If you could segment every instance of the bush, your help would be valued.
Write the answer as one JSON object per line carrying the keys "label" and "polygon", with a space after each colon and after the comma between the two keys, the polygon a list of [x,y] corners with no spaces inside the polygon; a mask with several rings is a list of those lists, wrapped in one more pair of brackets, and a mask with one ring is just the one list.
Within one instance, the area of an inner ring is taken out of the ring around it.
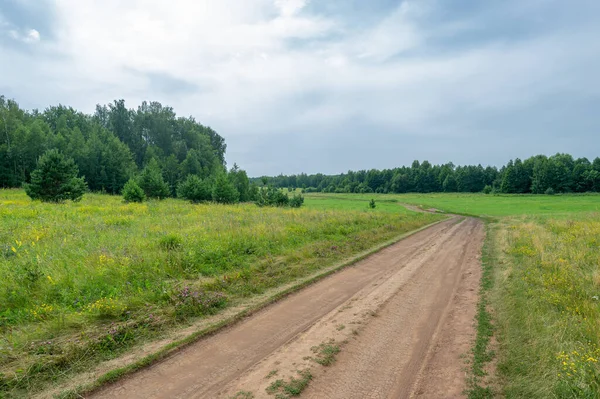
{"label": "bush", "polygon": [[185,180],[178,185],[177,192],[178,197],[184,199],[188,200],[194,203],[205,201],[210,201],[212,198],[212,193],[211,188],[208,182],[202,180],[196,175],[189,175]]}
{"label": "bush", "polygon": [[551,187],[549,187],[545,192],[546,195],[555,195],[555,190]]}
{"label": "bush", "polygon": [[304,197],[303,196],[298,194],[299,195],[295,195],[290,199],[289,200],[289,206],[293,208],[299,208],[303,205],[304,201]]}
{"label": "bush", "polygon": [[268,186],[270,187],[259,189],[258,197],[255,202],[259,207],[265,206],[269,206],[284,207],[289,206],[290,200],[288,195],[277,189],[272,186]]}
{"label": "bush", "polygon": [[77,177],[78,172],[78,168],[72,159],[64,157],[59,151],[54,149],[48,151],[40,157],[37,168],[32,172],[30,184],[25,184],[24,188],[28,196],[34,200],[40,200],[44,202],[52,202],[59,203],[66,200],[79,201],[87,189],[87,185],[84,179]]}
{"label": "bush", "polygon": [[224,173],[219,175],[215,181],[212,193],[212,198],[215,202],[220,203],[224,203],[228,204],[235,203],[239,201],[240,194],[233,184]]}
{"label": "bush", "polygon": [[146,199],[146,195],[140,186],[136,182],[134,179],[130,179],[125,185],[122,192],[125,202],[136,202],[141,203]]}
{"label": "bush", "polygon": [[170,196],[170,189],[167,183],[164,181],[161,170],[155,158],[153,158],[144,169],[141,174],[138,181],[139,186],[142,188],[148,198],[155,198],[162,199]]}
{"label": "bush", "polygon": [[374,200],[375,199],[371,199],[369,203],[369,207],[370,209],[374,209],[376,208],[376,204]]}
{"label": "bush", "polygon": [[486,194],[491,194],[493,189],[492,188],[490,185],[486,185],[483,190],[483,193]]}

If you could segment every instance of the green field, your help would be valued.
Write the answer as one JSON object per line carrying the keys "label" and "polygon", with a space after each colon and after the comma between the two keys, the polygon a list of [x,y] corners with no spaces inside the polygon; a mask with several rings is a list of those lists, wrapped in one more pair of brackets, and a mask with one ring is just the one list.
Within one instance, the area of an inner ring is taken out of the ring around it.
{"label": "green field", "polygon": [[432,208],[439,209],[447,212],[484,217],[489,216],[496,217],[538,215],[552,217],[567,217],[594,212],[600,212],[600,194],[553,195],[497,195],[475,194],[441,194],[437,193],[433,194],[331,194],[311,193],[306,195],[306,207],[316,207],[326,209],[334,209],[338,207],[345,209],[367,209],[368,201],[373,198],[378,205],[385,209],[389,208],[391,201],[419,205],[425,209]]}
{"label": "green field", "polygon": [[[469,393],[472,398],[490,397],[492,393],[513,398],[581,397],[592,398],[600,396],[600,300],[600,195],[525,196],[465,194],[418,194],[396,195],[307,194],[303,209],[260,208],[250,204],[229,205],[191,204],[175,199],[125,205],[120,197],[88,193],[81,202],[58,205],[30,201],[21,190],[2,190],[0,198],[0,397],[23,397],[104,361],[202,319],[239,305],[274,288],[304,279],[323,269],[399,235],[443,218],[439,215],[414,213],[403,207],[403,203],[449,212],[482,216],[487,222],[487,236],[482,256],[485,271],[483,301],[478,317],[479,334],[473,358]],[[498,343],[490,347],[488,343],[492,331]],[[369,209],[369,200],[375,199],[376,209]],[[491,363],[496,373],[486,375]],[[485,321],[492,315],[493,329]]]}
{"label": "green field", "polygon": [[221,311],[268,290],[303,278],[390,239],[438,220],[441,216],[409,212],[397,204],[393,205],[394,212],[311,209],[260,208],[253,204],[225,205],[203,204],[196,205],[173,199],[136,204],[124,204],[121,197],[87,194],[81,202],[56,205],[33,202],[21,190],[2,190],[0,194],[0,372],[0,396],[25,396],[102,360],[117,356],[138,344],[155,338],[192,321]]}
{"label": "green field", "polygon": [[[482,256],[484,270],[482,301],[478,316],[478,336],[473,356],[469,396],[474,399],[501,396],[509,398],[599,398],[600,392],[600,195],[561,195],[551,196],[460,194],[355,195],[342,194],[307,194],[307,207],[332,208],[366,207],[371,197],[379,204],[396,201],[444,211],[484,217],[487,222],[487,234]],[[497,345],[489,347],[490,334],[496,335]],[[487,372],[491,360],[496,372],[491,375]]]}

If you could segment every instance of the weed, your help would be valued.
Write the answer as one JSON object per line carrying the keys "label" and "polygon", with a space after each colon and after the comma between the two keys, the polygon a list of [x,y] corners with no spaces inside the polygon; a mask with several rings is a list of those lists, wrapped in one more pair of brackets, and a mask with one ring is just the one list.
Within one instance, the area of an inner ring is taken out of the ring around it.
{"label": "weed", "polygon": [[265,378],[268,379],[272,378],[273,376],[277,375],[278,371],[279,370],[275,369],[271,371],[270,371]]}
{"label": "weed", "polygon": [[328,341],[320,344],[311,348],[312,352],[316,354],[316,357],[312,359],[319,364],[325,366],[329,366],[335,362],[335,356],[340,352],[340,348],[333,339]]}
{"label": "weed", "polygon": [[247,391],[239,391],[233,396],[229,398],[232,399],[252,399],[256,396],[251,392]]}
{"label": "weed", "polygon": [[313,377],[310,369],[298,370],[299,378],[290,377],[289,381],[284,381],[283,379],[279,379],[270,384],[266,389],[267,394],[275,395],[276,399],[287,399],[295,396],[299,396],[308,385]]}

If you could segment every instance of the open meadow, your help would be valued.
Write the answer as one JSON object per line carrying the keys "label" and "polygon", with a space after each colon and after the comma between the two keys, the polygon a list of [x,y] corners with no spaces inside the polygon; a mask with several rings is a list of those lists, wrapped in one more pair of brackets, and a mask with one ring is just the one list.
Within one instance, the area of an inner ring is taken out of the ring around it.
{"label": "open meadow", "polygon": [[[426,209],[434,208],[442,211],[483,217],[487,222],[487,235],[482,255],[483,267],[482,289],[478,314],[478,333],[472,364],[470,398],[483,398],[499,395],[511,398],[600,398],[600,195],[558,195],[554,196],[461,194],[406,194],[398,195],[364,194],[307,194],[306,206],[322,209],[357,206],[366,207],[372,197],[378,205],[394,201],[416,205]],[[489,346],[493,333],[496,342]]]}
{"label": "open meadow", "polygon": [[224,205],[210,204],[193,204],[180,200],[151,201],[143,204],[124,203],[121,197],[88,193],[81,202],[61,204],[34,203],[20,190],[1,190],[0,195],[0,367],[0,397],[27,396],[107,359],[114,358],[141,343],[167,335],[169,331],[243,303],[246,299],[306,277],[384,242],[443,218],[438,215],[414,213],[394,203],[387,213],[369,209],[365,206],[357,210],[260,208],[253,204]]}
{"label": "open meadow", "polygon": [[[487,221],[487,235],[482,255],[483,274],[477,318],[478,330],[470,366],[469,396],[476,399],[500,394],[509,397],[575,397],[594,398],[600,396],[600,195],[529,196],[466,194],[307,194],[302,209],[260,208],[253,204],[226,205],[189,203],[173,199],[128,205],[119,197],[88,193],[81,202],[56,205],[33,202],[20,190],[2,190],[0,198],[0,396],[17,397],[30,395],[98,364],[120,356],[148,342],[160,339],[195,322],[240,306],[270,290],[303,280],[360,252],[438,220],[444,215],[410,212],[402,204],[480,217]],[[369,200],[375,199],[376,209],[370,209]]]}

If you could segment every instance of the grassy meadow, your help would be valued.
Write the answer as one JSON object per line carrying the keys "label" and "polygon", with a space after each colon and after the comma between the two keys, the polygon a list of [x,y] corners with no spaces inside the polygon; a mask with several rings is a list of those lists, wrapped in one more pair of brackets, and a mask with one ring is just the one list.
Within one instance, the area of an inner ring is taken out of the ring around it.
{"label": "grassy meadow", "polygon": [[[379,206],[383,201],[396,201],[444,211],[484,217],[487,222],[487,235],[482,255],[484,274],[482,280],[481,302],[478,312],[478,337],[474,348],[469,398],[485,398],[499,396],[510,398],[599,398],[600,392],[600,195],[564,195],[546,196],[518,195],[451,194],[361,195],[333,194],[307,194],[307,206],[325,207],[322,202],[330,201],[330,206],[352,202],[366,206],[373,197]],[[495,370],[494,377],[487,375],[492,359]],[[493,334],[497,342],[492,348],[488,345]]]}
{"label": "grassy meadow", "polygon": [[600,212],[600,195],[596,194],[553,195],[513,195],[507,194],[497,195],[453,193],[413,194],[333,194],[311,193],[306,195],[307,199],[306,204],[309,208],[315,206],[332,209],[337,206],[341,208],[362,207],[367,207],[369,199],[374,199],[379,207],[385,207],[394,202],[411,204],[420,206],[425,209],[435,208],[446,212],[484,217],[497,217],[532,216],[559,218],[566,218],[588,214],[592,212]]}
{"label": "grassy meadow", "polygon": [[260,208],[252,204],[226,205],[205,204],[193,205],[180,200],[151,201],[143,204],[124,204],[121,197],[87,194],[81,202],[57,205],[33,202],[20,190],[1,190],[0,196],[0,397],[26,396],[50,383],[63,379],[104,359],[115,357],[139,343],[153,339],[168,330],[241,303],[244,299],[307,276],[385,241],[438,220],[442,216],[410,212],[394,202],[385,212],[362,207],[339,209],[318,206],[299,209]]}

